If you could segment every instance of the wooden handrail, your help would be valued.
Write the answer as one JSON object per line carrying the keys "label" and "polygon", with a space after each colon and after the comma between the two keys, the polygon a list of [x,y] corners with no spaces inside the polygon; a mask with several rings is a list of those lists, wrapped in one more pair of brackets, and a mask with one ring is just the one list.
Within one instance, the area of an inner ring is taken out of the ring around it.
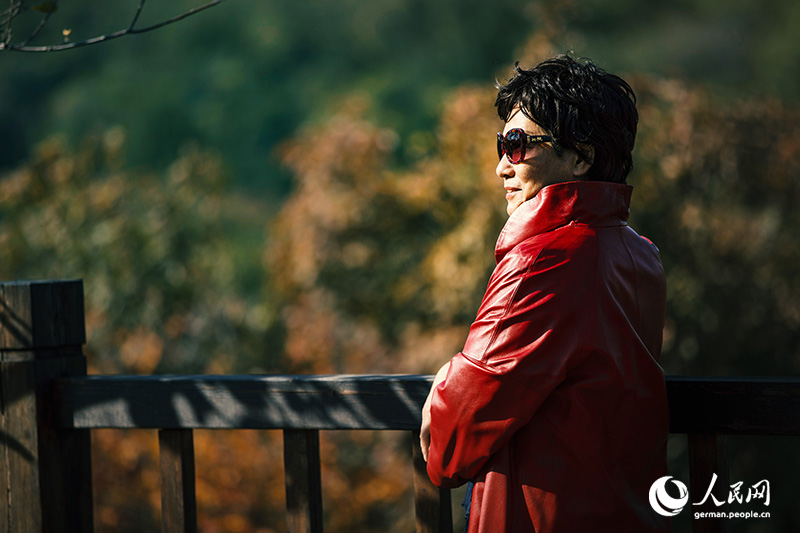
{"label": "wooden handrail", "polygon": [[[54,426],[66,429],[128,428],[257,429],[361,429],[414,430],[419,428],[421,408],[429,389],[433,376],[411,375],[309,375],[279,376],[245,375],[129,376],[119,375],[58,378],[54,380]],[[667,387],[671,416],[670,433],[703,434],[800,436],[800,378],[748,377],[734,378],[667,376]]]}
{"label": "wooden handrail", "polygon": [[339,375],[327,376],[196,375],[192,376],[92,376],[58,379],[53,382],[54,409],[53,425],[66,429],[131,428],[252,429],[347,429],[414,430],[420,427],[420,411],[431,384],[432,376],[404,375]]}
{"label": "wooden handrail", "polygon": [[[54,425],[64,429],[130,428],[209,429],[284,429],[286,433],[285,462],[287,474],[287,505],[291,531],[321,531],[321,499],[319,473],[318,431],[336,429],[418,430],[421,409],[433,376],[399,375],[271,376],[99,376],[58,378],[53,381]],[[749,377],[739,378],[668,376],[667,381],[672,433],[689,434],[690,484],[691,501],[701,501],[713,473],[718,476],[720,491],[727,487],[726,435],[800,435],[800,378]],[[451,531],[449,491],[440,491],[430,484],[414,438],[415,492],[419,531]],[[728,520],[703,520],[692,523],[695,532],[727,531]],[[717,498],[724,499],[728,494],[718,493]]]}

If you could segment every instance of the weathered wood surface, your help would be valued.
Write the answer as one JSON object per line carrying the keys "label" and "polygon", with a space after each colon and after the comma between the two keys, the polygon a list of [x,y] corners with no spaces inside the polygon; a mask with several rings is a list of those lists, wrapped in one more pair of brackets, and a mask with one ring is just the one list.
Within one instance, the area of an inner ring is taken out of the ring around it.
{"label": "weathered wood surface", "polygon": [[319,445],[319,430],[308,430],[286,429],[284,433],[284,459],[287,517],[287,532],[292,533],[321,533],[323,528],[320,454]]}
{"label": "weathered wood surface", "polygon": [[[56,348],[67,346],[79,346],[85,343],[83,289],[82,280],[58,280],[56,281],[21,281],[0,283],[0,345],[5,351]],[[56,355],[43,352],[37,358]]]}
{"label": "weathered wood surface", "polygon": [[53,427],[51,407],[55,403],[51,395],[51,385],[54,378],[70,375],[86,375],[86,364],[80,348],[85,341],[83,295],[82,282],[78,280],[54,281],[0,282],[0,477],[5,496],[0,499],[0,531],[27,533],[62,531],[66,523],[70,531],[88,532],[93,530],[90,437],[89,431],[76,429],[58,430]]}
{"label": "weathered wood surface", "polygon": [[197,529],[197,515],[195,485],[195,467],[193,437],[193,430],[159,430],[160,471],[161,475],[162,533],[195,533]]}
{"label": "weathered wood surface", "polygon": [[427,376],[378,375],[348,376],[272,376],[241,375],[233,376],[89,376],[84,378],[59,380],[55,388],[56,404],[59,410],[54,419],[56,426],[67,428],[196,428],[283,429],[382,429],[413,430],[419,428],[421,407],[427,395],[433,377]]}
{"label": "weathered wood surface", "polygon": [[[133,428],[358,429],[419,429],[420,411],[430,386],[432,376],[394,375],[279,376],[240,375],[236,376],[94,376],[58,379],[55,384],[54,398],[58,411],[54,413],[54,424],[63,428],[97,428],[110,427]],[[800,435],[800,378],[696,378],[669,376],[667,380],[672,433],[699,433],[781,435]]]}
{"label": "weathered wood surface", "polygon": [[36,401],[34,393],[36,380],[35,370],[31,364],[0,362],[0,392],[2,404],[0,415],[0,470],[3,496],[0,500],[0,531],[24,533],[28,531],[41,532],[41,505],[38,469],[38,433],[36,425]]}

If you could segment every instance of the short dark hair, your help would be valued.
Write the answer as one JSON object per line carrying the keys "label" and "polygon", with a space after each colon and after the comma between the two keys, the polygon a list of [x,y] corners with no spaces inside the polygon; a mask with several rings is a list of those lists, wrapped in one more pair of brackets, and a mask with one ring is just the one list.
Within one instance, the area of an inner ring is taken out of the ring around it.
{"label": "short dark hair", "polygon": [[589,156],[579,145],[591,145],[594,149],[594,160],[585,178],[591,180],[608,181],[624,183],[633,165],[632,156],[638,121],[635,93],[621,77],[606,72],[589,60],[579,61],[568,55],[558,55],[527,71],[515,65],[516,74],[505,84],[496,84],[499,90],[495,104],[500,118],[507,122],[517,106],[531,120],[543,128],[563,148],[572,149],[585,159]]}

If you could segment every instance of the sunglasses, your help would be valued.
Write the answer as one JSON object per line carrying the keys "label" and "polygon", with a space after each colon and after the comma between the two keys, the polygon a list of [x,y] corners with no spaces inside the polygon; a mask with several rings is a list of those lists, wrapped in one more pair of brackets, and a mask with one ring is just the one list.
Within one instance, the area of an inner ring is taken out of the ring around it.
{"label": "sunglasses", "polygon": [[549,142],[553,143],[553,147],[558,155],[561,156],[561,149],[558,145],[553,137],[546,135],[533,135],[527,134],[522,128],[515,128],[508,131],[505,136],[501,133],[497,133],[497,148],[498,158],[501,160],[504,154],[508,157],[509,162],[516,165],[525,159],[527,145]]}

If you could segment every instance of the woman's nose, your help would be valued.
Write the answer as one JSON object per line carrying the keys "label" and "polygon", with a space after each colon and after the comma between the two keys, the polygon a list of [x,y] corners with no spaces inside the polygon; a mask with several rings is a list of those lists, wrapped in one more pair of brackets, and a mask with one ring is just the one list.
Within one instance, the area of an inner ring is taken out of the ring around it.
{"label": "woman's nose", "polygon": [[513,164],[512,166],[508,160],[508,157],[504,154],[498,163],[496,167],[496,175],[502,179],[513,177],[514,173]]}

